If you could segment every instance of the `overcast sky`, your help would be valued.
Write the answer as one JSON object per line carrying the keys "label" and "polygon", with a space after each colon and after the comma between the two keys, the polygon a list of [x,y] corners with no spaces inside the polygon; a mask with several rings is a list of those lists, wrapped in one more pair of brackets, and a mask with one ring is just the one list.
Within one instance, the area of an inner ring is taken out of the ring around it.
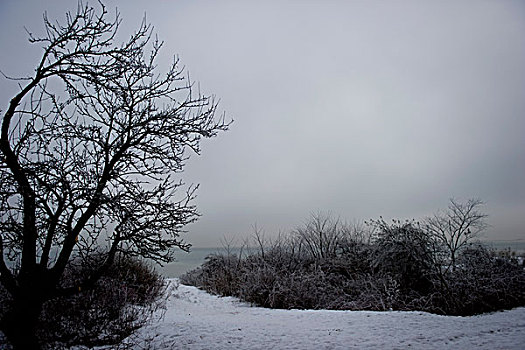
{"label": "overcast sky", "polygon": [[[220,98],[220,109],[235,120],[230,131],[204,143],[202,155],[189,160],[183,177],[187,183],[201,183],[196,203],[203,217],[190,227],[186,240],[198,247],[217,246],[223,237],[239,239],[251,233],[254,223],[270,235],[280,230],[286,232],[303,223],[312,212],[328,211],[349,221],[376,218],[420,218],[446,207],[450,197],[462,200],[474,197],[485,200],[491,226],[485,239],[525,241],[525,1],[227,1],[113,0],[105,2],[112,11],[118,6],[124,20],[121,34],[126,36],[138,26],[145,12],[165,45],[160,59],[165,65],[176,53],[202,91]],[[31,73],[39,58],[40,49],[27,44],[24,26],[36,33],[42,33],[42,11],[47,10],[50,17],[63,19],[65,10],[76,8],[76,1],[1,0],[0,5],[0,70],[11,75]],[[2,79],[0,87],[0,108],[4,111],[17,85]]]}

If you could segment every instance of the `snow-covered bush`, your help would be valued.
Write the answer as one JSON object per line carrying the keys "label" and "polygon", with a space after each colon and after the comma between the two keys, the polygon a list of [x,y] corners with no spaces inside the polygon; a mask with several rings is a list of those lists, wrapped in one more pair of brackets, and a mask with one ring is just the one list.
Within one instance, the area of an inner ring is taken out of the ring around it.
{"label": "snow-covered bush", "polygon": [[[83,290],[71,296],[63,296],[52,299],[44,304],[38,325],[37,335],[44,348],[57,349],[78,345],[84,345],[90,347],[98,345],[116,344],[131,334],[146,323],[149,316],[163,303],[164,280],[154,269],[141,261],[127,257],[119,257],[115,262],[96,283],[93,288]],[[93,273],[92,265],[78,264],[71,264],[62,282],[64,286],[74,286],[78,281],[78,276]]]}
{"label": "snow-covered bush", "polygon": [[472,245],[461,251],[458,257],[455,271],[449,270],[442,277],[440,283],[436,283],[436,291],[432,296],[431,311],[439,313],[455,315],[469,315],[511,308],[525,305],[525,274],[522,267],[512,260],[498,257],[495,253],[480,245]]}
{"label": "snow-covered bush", "polygon": [[230,254],[213,254],[205,258],[207,259],[202,266],[194,270],[187,273],[180,278],[181,282],[190,285],[197,286],[206,290],[211,293],[224,296],[238,296],[238,291],[240,287],[240,278],[242,277],[241,266],[242,261],[236,255]]}
{"label": "snow-covered bush", "polygon": [[404,221],[394,220],[390,225],[382,219],[370,222],[376,229],[376,236],[374,242],[374,250],[372,258],[372,266],[376,272],[389,275],[392,279],[396,281],[401,291],[405,293],[427,293],[431,285],[431,281],[434,263],[432,251],[432,243],[429,236],[413,221]]}
{"label": "snow-covered bush", "polygon": [[468,315],[525,305],[525,275],[522,267],[517,264],[517,260],[498,257],[481,246],[464,245],[456,251],[456,259],[453,266],[440,241],[414,221],[394,221],[390,224],[381,219],[371,221],[372,236],[339,232],[335,221],[316,217],[313,224],[304,225],[302,234],[296,230],[287,237],[280,237],[277,243],[266,245],[261,236],[257,236],[258,249],[243,255],[220,254],[211,256],[201,267],[180,278],[183,283],[197,286],[218,295],[238,297],[256,305],[273,308],[373,310],[417,310],[443,314]]}

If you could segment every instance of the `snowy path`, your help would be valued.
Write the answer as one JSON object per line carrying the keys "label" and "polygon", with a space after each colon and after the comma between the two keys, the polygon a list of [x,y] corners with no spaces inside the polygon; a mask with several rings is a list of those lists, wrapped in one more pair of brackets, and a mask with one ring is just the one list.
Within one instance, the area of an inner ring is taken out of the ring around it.
{"label": "snowy path", "polygon": [[140,335],[143,339],[149,338],[144,347],[136,348],[172,349],[361,349],[525,349],[525,308],[474,317],[447,317],[418,312],[382,312],[274,310],[252,307],[233,298],[221,298],[210,295],[193,287],[182,285],[177,287],[173,280],[165,317],[141,330]]}

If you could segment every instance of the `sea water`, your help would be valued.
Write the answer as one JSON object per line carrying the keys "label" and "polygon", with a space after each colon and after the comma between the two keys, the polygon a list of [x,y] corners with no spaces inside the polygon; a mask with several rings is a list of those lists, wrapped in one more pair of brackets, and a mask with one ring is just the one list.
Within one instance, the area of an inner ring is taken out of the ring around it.
{"label": "sea water", "polygon": [[175,254],[175,261],[164,266],[159,268],[159,272],[166,277],[170,278],[179,277],[185,273],[196,268],[204,263],[206,258],[210,255],[215,254],[219,252],[219,248],[192,248],[190,252],[178,251]]}
{"label": "sea water", "polygon": [[499,251],[502,250],[509,250],[515,252],[516,252],[517,255],[521,256],[525,255],[525,239],[521,240],[511,241],[482,241],[482,244],[483,243],[489,247]]}
{"label": "sea water", "polygon": [[210,248],[192,248],[190,252],[178,251],[175,254],[175,261],[159,268],[159,272],[166,277],[170,278],[179,277],[185,273],[194,269],[203,264],[208,256],[216,254],[226,254],[228,253],[237,255],[241,252],[241,248],[231,248],[227,249],[223,247],[214,247]]}

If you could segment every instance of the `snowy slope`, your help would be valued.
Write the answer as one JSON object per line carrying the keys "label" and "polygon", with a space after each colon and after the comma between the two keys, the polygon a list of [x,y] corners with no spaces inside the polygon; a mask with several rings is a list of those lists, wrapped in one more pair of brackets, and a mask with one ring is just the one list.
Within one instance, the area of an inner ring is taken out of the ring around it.
{"label": "snowy slope", "polygon": [[233,298],[218,298],[190,286],[178,285],[177,280],[171,280],[170,294],[165,316],[139,331],[138,337],[142,342],[135,349],[332,349],[492,349],[525,349],[525,308],[473,317],[448,317],[419,312],[382,312],[275,310],[252,307]]}

